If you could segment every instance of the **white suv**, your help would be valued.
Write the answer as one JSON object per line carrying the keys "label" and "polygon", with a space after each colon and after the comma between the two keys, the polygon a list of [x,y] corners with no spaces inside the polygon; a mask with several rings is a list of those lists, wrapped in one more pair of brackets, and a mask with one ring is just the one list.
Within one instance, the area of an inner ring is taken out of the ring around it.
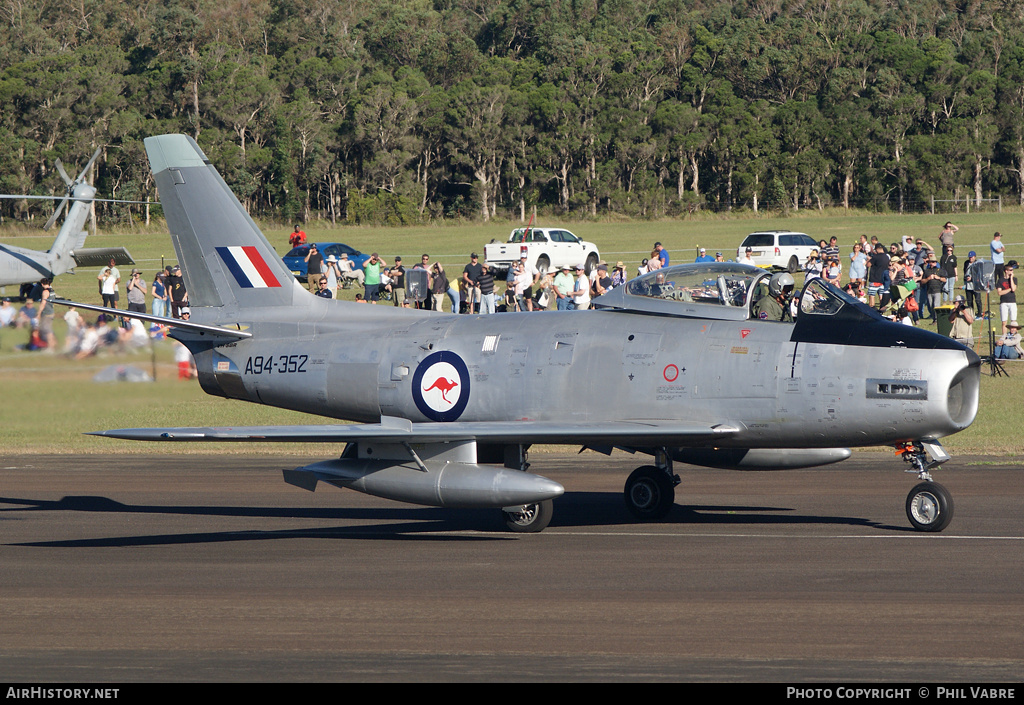
{"label": "white suv", "polygon": [[803,233],[776,230],[755,232],[747,236],[737,249],[737,260],[743,259],[747,248],[751,247],[751,256],[757,266],[770,269],[782,269],[792,273],[801,271],[811,251],[818,249],[818,242]]}

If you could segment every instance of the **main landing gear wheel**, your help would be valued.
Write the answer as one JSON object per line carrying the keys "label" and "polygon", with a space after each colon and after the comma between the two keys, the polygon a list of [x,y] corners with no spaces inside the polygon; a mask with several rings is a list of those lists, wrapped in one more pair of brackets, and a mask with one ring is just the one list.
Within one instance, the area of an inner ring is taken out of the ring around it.
{"label": "main landing gear wheel", "polygon": [[548,526],[553,516],[553,500],[545,500],[539,503],[523,505],[510,510],[502,509],[502,513],[508,530],[517,533],[539,533]]}
{"label": "main landing gear wheel", "polygon": [[930,481],[926,481],[915,486],[908,495],[906,502],[906,512],[912,526],[918,531],[931,532],[939,532],[948,526],[953,516],[953,501],[950,493],[943,485]]}
{"label": "main landing gear wheel", "polygon": [[654,466],[643,466],[633,471],[625,483],[624,498],[627,508],[634,517],[642,521],[655,521],[664,518],[671,510],[674,505],[674,487],[673,478],[666,472]]}

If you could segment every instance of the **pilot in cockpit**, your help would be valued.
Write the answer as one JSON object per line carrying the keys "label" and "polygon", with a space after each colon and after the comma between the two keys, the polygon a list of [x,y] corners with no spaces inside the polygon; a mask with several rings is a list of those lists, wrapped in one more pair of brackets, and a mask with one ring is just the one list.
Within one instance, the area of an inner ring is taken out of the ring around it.
{"label": "pilot in cockpit", "polygon": [[792,297],[795,285],[795,280],[789,273],[783,272],[772,275],[768,287],[768,294],[764,296],[754,304],[752,311],[753,316],[760,320],[782,322],[792,322],[793,318],[790,307],[790,298]]}
{"label": "pilot in cockpit", "polygon": [[658,272],[655,283],[651,288],[651,295],[657,297],[666,298],[670,296],[674,288],[674,281],[667,281],[664,272]]}

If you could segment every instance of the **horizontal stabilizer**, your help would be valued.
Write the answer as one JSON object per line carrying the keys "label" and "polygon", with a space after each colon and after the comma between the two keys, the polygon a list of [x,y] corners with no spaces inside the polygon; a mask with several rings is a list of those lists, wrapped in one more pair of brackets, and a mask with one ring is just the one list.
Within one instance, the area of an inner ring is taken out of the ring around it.
{"label": "horizontal stabilizer", "polygon": [[635,446],[685,446],[706,444],[739,432],[736,426],[723,424],[715,426],[655,421],[616,421],[575,424],[531,421],[489,422],[413,423],[407,420],[384,417],[380,424],[357,424],[227,427],[161,428],[120,429],[96,432],[91,435],[133,440],[164,441],[254,442],[326,442],[431,443],[470,440],[493,443],[524,444],[588,444],[597,442]]}
{"label": "horizontal stabilizer", "polygon": [[125,247],[110,247],[108,248],[80,248],[73,251],[72,255],[78,267],[105,267],[111,258],[115,259],[115,264],[120,266],[135,265],[134,260]]}
{"label": "horizontal stabilizer", "polygon": [[53,303],[103,313],[113,317],[131,318],[189,331],[200,336],[208,336],[211,343],[218,344],[251,338],[252,334],[246,331],[229,329],[218,326],[207,325],[171,318],[142,313],[110,308],[98,305],[80,303],[64,299],[54,298]]}

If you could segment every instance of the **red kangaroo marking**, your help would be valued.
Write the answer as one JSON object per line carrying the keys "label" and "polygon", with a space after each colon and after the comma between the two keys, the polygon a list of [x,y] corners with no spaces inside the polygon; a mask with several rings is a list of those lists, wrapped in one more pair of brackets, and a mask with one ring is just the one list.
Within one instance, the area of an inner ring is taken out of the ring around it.
{"label": "red kangaroo marking", "polygon": [[430,387],[424,389],[424,393],[437,388],[441,393],[443,400],[447,403],[452,403],[447,399],[446,394],[458,385],[458,383],[447,379],[443,377],[439,377]]}

